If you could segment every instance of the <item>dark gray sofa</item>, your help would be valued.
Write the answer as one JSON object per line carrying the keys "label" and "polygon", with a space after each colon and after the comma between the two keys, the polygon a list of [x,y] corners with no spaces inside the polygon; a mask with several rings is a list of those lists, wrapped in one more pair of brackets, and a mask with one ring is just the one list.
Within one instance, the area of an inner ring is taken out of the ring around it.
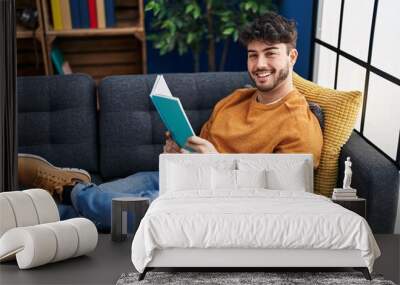
{"label": "dark gray sofa", "polygon": [[[84,168],[92,174],[95,184],[130,175],[139,171],[158,170],[158,156],[162,151],[165,128],[148,97],[156,76],[150,75],[111,76],[102,80],[97,89],[91,77],[81,74],[64,76],[19,77],[17,81],[18,101],[18,126],[19,152],[36,154],[44,157],[57,166]],[[341,161],[347,156],[351,156],[353,161],[353,185],[357,188],[360,196],[367,199],[367,218],[374,233],[393,233],[397,208],[399,180],[397,168],[381,154],[372,147],[354,131],[352,136],[342,150]],[[174,96],[179,97],[197,134],[210,115],[215,103],[236,89],[251,83],[246,72],[223,73],[166,74],[165,78]],[[96,109],[96,94],[98,95],[100,110]],[[338,181],[342,181],[341,168]]]}

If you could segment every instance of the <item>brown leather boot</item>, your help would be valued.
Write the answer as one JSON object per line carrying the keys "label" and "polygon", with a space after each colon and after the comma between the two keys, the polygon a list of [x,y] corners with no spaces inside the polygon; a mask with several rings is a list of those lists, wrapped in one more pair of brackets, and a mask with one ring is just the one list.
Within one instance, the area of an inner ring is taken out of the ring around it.
{"label": "brown leather boot", "polygon": [[72,186],[78,182],[82,182],[87,183],[91,182],[90,174],[85,170],[74,168],[60,168],[53,165],[45,159],[39,156],[30,154],[18,154],[18,176],[19,184],[25,187],[35,188],[41,188],[47,190],[51,195],[58,194],[59,199],[61,200],[64,186]]}

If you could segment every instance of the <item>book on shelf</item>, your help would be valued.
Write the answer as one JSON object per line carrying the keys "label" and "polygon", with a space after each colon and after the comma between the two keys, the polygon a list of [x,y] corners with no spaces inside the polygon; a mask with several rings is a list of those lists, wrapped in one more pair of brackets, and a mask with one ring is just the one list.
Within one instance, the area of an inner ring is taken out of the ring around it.
{"label": "book on shelf", "polygon": [[71,16],[72,28],[76,29],[81,27],[80,13],[79,8],[80,6],[79,1],[81,0],[70,0],[70,6]]}
{"label": "book on shelf", "polygon": [[337,197],[355,197],[357,196],[356,193],[333,193],[333,195],[335,195]]}
{"label": "book on shelf", "polygon": [[181,148],[185,148],[189,150],[185,145],[188,138],[195,135],[195,134],[179,99],[179,98],[173,96],[168,87],[167,83],[162,75],[158,75],[153,86],[152,90],[150,94],[150,98],[159,114],[165,126],[171,134],[172,138]]}
{"label": "book on shelf", "polygon": [[338,197],[334,195],[332,195],[332,199],[335,200],[353,200],[358,199],[358,196],[350,197]]}
{"label": "book on shelf", "polygon": [[88,1],[89,17],[89,27],[92,29],[94,29],[98,27],[97,22],[96,2],[96,0],[86,0]]}
{"label": "book on shelf", "polygon": [[79,4],[80,22],[80,27],[83,28],[89,28],[89,11],[88,4],[87,0],[79,0]]}
{"label": "book on shelf", "polygon": [[98,28],[105,28],[106,26],[106,20],[105,11],[104,0],[96,0],[96,6],[97,16],[97,20]]}
{"label": "book on shelf", "polygon": [[106,27],[113,27],[116,25],[115,8],[115,4],[114,0],[104,0],[105,6],[106,23]]}
{"label": "book on shelf", "polygon": [[62,53],[60,49],[56,47],[53,47],[50,54],[51,60],[53,64],[55,69],[55,73],[58,74],[64,75],[65,74],[71,74],[72,72],[71,68],[68,62],[64,60],[63,54]]}
{"label": "book on shelf", "polygon": [[61,5],[60,0],[51,0],[50,5],[51,3],[51,10],[53,22],[53,29],[56,30],[62,30],[63,28],[62,18],[61,13]]}
{"label": "book on shelf", "polygon": [[72,69],[68,61],[64,61],[63,65],[62,66],[63,74],[65,75],[72,74]]}
{"label": "book on shelf", "polygon": [[334,191],[332,192],[337,193],[356,193],[357,191],[356,189],[352,188],[348,189],[338,188],[334,188]]}
{"label": "book on shelf", "polygon": [[346,199],[350,200],[353,199],[357,199],[358,197],[356,193],[354,192],[333,192],[332,197],[332,199],[342,200],[346,200]]}
{"label": "book on shelf", "polygon": [[63,29],[69,30],[72,29],[72,23],[71,16],[70,5],[69,0],[60,0],[61,18],[62,19]]}
{"label": "book on shelf", "polygon": [[51,12],[53,20],[53,26],[54,30],[65,30],[81,28],[89,29],[114,27],[116,25],[115,6],[115,0],[51,0]]}
{"label": "book on shelf", "polygon": [[55,72],[57,74],[64,74],[62,66],[63,66],[64,60],[63,56],[61,52],[57,47],[53,47],[50,54],[51,60],[54,66]]}

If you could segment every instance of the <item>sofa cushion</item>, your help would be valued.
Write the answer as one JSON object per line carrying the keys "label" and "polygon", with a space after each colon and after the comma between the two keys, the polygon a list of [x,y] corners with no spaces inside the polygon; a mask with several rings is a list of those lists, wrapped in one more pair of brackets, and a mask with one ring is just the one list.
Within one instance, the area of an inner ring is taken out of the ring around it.
{"label": "sofa cushion", "polygon": [[[100,174],[107,179],[126,176],[139,171],[158,170],[158,156],[162,151],[162,147],[165,142],[164,134],[166,130],[150,100],[149,97],[156,75],[130,75],[128,76],[110,76],[101,81],[99,87],[100,117],[99,124],[100,156]],[[179,97],[189,119],[196,134],[199,134],[202,126],[208,119],[214,106],[219,100],[228,95],[234,90],[248,84],[250,80],[246,72],[223,72],[219,73],[173,74],[165,74],[164,77],[173,95]]]}
{"label": "sofa cushion", "polygon": [[338,168],[338,161],[341,148],[348,140],[354,127],[358,112],[361,106],[362,94],[358,91],[351,91],[345,92],[321,87],[310,81],[304,79],[294,73],[293,81],[296,88],[305,96],[307,100],[317,103],[323,109],[324,113],[323,145],[321,155],[320,164],[315,174],[314,181],[314,191],[326,196],[330,196],[336,184]]}
{"label": "sofa cushion", "polygon": [[94,80],[90,77],[82,74],[63,76],[48,76],[18,77],[17,82],[18,108],[18,152],[35,154],[43,157],[56,166],[82,168],[90,172],[97,172],[98,168],[97,135],[96,101]]}

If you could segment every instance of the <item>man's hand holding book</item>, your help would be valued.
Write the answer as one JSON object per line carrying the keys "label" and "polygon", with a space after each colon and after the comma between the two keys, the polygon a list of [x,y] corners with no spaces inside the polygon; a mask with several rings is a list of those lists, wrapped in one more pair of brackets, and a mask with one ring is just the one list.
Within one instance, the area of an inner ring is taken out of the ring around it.
{"label": "man's hand holding book", "polygon": [[[218,151],[217,151],[212,143],[200,137],[196,136],[190,136],[187,141],[186,146],[191,149],[197,153],[218,153]],[[164,146],[164,153],[188,153],[190,152],[185,149],[181,148],[173,141],[169,132],[166,132],[165,137],[166,135],[166,142]]]}

